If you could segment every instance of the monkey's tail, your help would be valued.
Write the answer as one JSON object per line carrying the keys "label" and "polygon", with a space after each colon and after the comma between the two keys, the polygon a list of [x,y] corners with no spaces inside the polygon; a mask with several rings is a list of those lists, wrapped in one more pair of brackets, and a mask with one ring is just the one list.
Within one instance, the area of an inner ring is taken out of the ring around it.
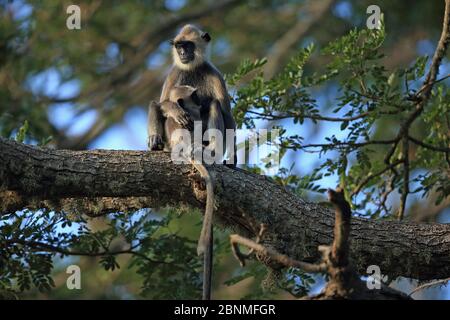
{"label": "monkey's tail", "polygon": [[197,250],[198,255],[204,254],[204,264],[202,299],[205,300],[211,300],[212,267],[213,261],[213,241],[212,222],[214,206],[214,193],[212,180],[208,171],[203,164],[195,163],[195,161],[191,160],[192,165],[197,169],[204,180],[205,180],[207,193],[207,197],[205,213],[201,232],[198,243]]}
{"label": "monkey's tail", "polygon": [[213,187],[212,180],[208,171],[204,165],[199,163],[195,163],[195,161],[191,160],[192,164],[200,174],[204,180],[206,185],[207,196],[205,212],[202,228],[197,248],[197,254],[199,255],[204,254],[210,243],[212,238],[212,222],[214,207],[214,192]]}

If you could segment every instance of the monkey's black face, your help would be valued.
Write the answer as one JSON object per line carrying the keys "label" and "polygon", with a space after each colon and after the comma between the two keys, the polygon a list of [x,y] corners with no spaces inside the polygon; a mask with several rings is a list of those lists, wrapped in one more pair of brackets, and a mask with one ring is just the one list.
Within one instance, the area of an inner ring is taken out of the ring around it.
{"label": "monkey's black face", "polygon": [[192,103],[198,106],[202,105],[201,104],[200,98],[198,96],[196,91],[193,91],[190,97],[191,102],[187,97],[187,100],[182,98],[179,98],[177,101],[178,105],[185,109],[186,103]]}
{"label": "monkey's black face", "polygon": [[195,44],[191,41],[178,41],[174,43],[173,44],[176,49],[181,62],[184,64],[191,62],[195,59]]}

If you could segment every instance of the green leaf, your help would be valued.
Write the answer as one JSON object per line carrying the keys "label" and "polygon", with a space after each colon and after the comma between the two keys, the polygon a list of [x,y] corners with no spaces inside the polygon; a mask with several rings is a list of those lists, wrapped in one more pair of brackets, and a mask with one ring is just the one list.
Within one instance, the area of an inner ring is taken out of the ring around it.
{"label": "green leaf", "polygon": [[23,143],[25,139],[29,128],[29,124],[27,120],[25,120],[24,123],[19,129],[15,137],[15,140],[18,142]]}

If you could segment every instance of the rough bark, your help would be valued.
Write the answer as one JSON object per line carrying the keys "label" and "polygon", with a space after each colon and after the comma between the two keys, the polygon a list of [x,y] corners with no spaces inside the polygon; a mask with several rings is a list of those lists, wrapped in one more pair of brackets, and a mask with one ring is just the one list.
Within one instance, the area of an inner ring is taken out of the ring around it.
{"label": "rough bark", "polygon": [[[0,190],[14,191],[0,194],[0,212],[7,212],[28,206],[32,207],[63,208],[62,204],[71,203],[83,213],[102,214],[113,211],[115,206],[122,211],[139,207],[155,207],[184,204],[194,207],[203,208],[206,194],[198,186],[198,177],[194,176],[195,170],[189,165],[176,165],[171,162],[169,155],[163,152],[123,151],[110,151],[104,150],[82,151],[52,150],[22,144],[0,138]],[[209,170],[215,182],[216,202],[217,207],[216,216],[218,222],[250,237],[255,235],[253,230],[262,223],[268,227],[263,244],[295,259],[311,261],[319,258],[317,246],[330,244],[333,240],[334,213],[331,209],[321,205],[307,202],[265,177],[221,166],[210,166]],[[354,217],[351,223],[351,259],[358,272],[364,276],[369,265],[379,265],[383,273],[391,277],[402,276],[424,280],[450,277],[450,224],[420,224],[391,221],[373,221]],[[90,200],[84,197],[109,197]]]}

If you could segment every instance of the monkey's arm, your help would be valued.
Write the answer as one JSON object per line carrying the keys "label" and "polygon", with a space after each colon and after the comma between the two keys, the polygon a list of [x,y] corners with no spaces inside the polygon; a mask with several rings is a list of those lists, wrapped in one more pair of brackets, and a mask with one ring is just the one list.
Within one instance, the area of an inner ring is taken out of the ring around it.
{"label": "monkey's arm", "polygon": [[[176,73],[174,69],[172,69],[166,79],[164,83],[162,93],[160,99],[160,104],[154,101],[150,104],[149,108],[148,117],[148,146],[150,150],[162,150],[164,147],[164,123],[168,113],[166,109],[172,109],[169,107],[165,108],[166,112],[163,111],[162,103],[166,100],[168,100],[170,91],[175,84],[176,80]],[[181,112],[172,111],[173,118],[176,122],[181,124],[186,122],[185,116]],[[174,110],[175,108],[171,108]]]}
{"label": "monkey's arm", "polygon": [[160,98],[160,102],[162,102],[170,99],[169,98],[169,97],[171,89],[176,85],[177,77],[177,72],[175,68],[172,68],[169,73],[163,85],[162,92]]}
{"label": "monkey's arm", "polygon": [[213,83],[214,93],[215,98],[219,101],[223,117],[225,129],[232,129],[234,133],[233,141],[231,146],[227,141],[226,145],[226,149],[228,157],[231,162],[226,161],[226,165],[231,165],[231,167],[235,167],[237,164],[236,136],[236,123],[232,114],[230,102],[225,82],[219,72],[212,79]]}
{"label": "monkey's arm", "polygon": [[163,133],[163,122],[164,122],[161,110],[161,104],[156,102],[157,101],[152,101],[149,106],[147,127],[148,133],[148,146],[150,150],[162,150],[164,146],[162,135]]}
{"label": "monkey's arm", "polygon": [[225,83],[219,73],[211,79],[213,83],[214,93],[214,97],[219,101],[221,109],[224,119],[225,129],[231,129],[236,130],[236,124],[231,111],[231,107],[228,94]]}
{"label": "monkey's arm", "polygon": [[160,99],[160,103],[153,101],[149,104],[148,121],[148,146],[150,150],[162,150],[164,147],[163,137],[164,133],[164,124],[166,116],[163,113],[162,107],[161,103],[169,98],[169,93],[175,82],[174,78],[176,74],[172,68],[164,83],[162,93]]}
{"label": "monkey's arm", "polygon": [[160,103],[161,107],[161,110],[164,116],[164,117],[173,119],[180,125],[184,128],[191,130],[193,130],[193,122],[189,115],[189,113],[187,112],[176,103],[167,100]]}

